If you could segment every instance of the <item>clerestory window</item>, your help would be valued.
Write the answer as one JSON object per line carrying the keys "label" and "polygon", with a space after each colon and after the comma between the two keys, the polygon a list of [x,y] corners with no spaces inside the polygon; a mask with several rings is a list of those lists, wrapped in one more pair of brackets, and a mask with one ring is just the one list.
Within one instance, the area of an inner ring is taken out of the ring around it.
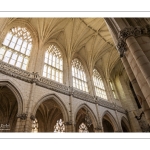
{"label": "clerestory window", "polygon": [[88,92],[88,89],[86,77],[84,69],[80,61],[76,58],[73,60],[72,61],[72,69],[73,83],[73,87],[77,88],[83,91]]}
{"label": "clerestory window", "polygon": [[14,27],[8,32],[2,44],[2,47],[0,49],[0,60],[2,60],[2,61],[15,66],[24,70],[26,70],[28,65],[30,53],[31,53],[32,45],[32,39],[30,33],[26,28],[18,27]]}
{"label": "clerestory window", "polygon": [[95,88],[96,95],[99,97],[104,98],[102,99],[107,99],[107,97],[104,85],[101,77],[99,73],[95,68],[93,71],[93,80]]}
{"label": "clerestory window", "polygon": [[58,47],[54,45],[50,45],[46,51],[45,54],[44,64],[43,75],[44,77],[54,80],[58,82],[63,83],[63,61],[61,53]]}

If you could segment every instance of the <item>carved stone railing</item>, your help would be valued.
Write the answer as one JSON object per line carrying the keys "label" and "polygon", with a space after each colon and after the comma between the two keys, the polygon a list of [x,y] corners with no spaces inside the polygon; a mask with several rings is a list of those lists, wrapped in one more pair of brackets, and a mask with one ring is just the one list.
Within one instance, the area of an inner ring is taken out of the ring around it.
{"label": "carved stone railing", "polygon": [[76,98],[92,103],[97,104],[95,103],[99,104],[99,105],[110,109],[117,110],[120,112],[125,113],[125,111],[122,107],[118,106],[114,107],[116,106],[112,103],[102,99],[98,97],[97,96],[95,100],[95,98],[89,94],[85,92],[83,92],[75,88],[66,86],[67,85],[62,84],[46,78],[42,77],[39,76],[38,73],[33,72],[33,73],[28,72],[16,67],[1,61],[0,62],[0,72],[9,76],[22,80],[26,82],[32,83],[36,83],[36,85],[52,90],[68,95],[71,95]]}
{"label": "carved stone railing", "polygon": [[72,93],[73,97],[81,99],[85,101],[92,102],[90,103],[95,103],[94,97],[89,94],[78,90],[74,88],[73,87],[73,92]]}
{"label": "carved stone railing", "polygon": [[29,82],[31,83],[32,81],[32,73],[28,72],[16,67],[9,64],[5,63],[1,61],[0,62],[0,72],[7,75],[20,79],[24,81]]}
{"label": "carved stone railing", "polygon": [[101,106],[111,109],[113,109],[114,111],[115,107],[114,104],[109,102],[105,100],[103,100],[98,97],[95,99],[97,99],[97,103]]}
{"label": "carved stone railing", "polygon": [[68,95],[69,95],[69,87],[60,83],[56,82],[52,80],[47,79],[43,77],[39,77],[39,80],[37,80],[36,84],[43,87],[56,91],[60,93],[62,93]]}
{"label": "carved stone railing", "polygon": [[115,107],[117,111],[125,114],[127,113],[126,110],[125,110],[121,107],[116,105],[116,107]]}

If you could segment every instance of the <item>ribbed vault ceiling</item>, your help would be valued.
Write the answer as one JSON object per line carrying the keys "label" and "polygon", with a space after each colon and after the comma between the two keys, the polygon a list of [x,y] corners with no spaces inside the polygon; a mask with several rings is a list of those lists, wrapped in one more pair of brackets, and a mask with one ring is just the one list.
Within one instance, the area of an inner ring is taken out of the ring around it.
{"label": "ribbed vault ceiling", "polygon": [[54,40],[58,42],[64,49],[69,62],[71,61],[74,56],[78,55],[83,59],[84,59],[86,64],[89,69],[89,72],[94,67],[98,68],[104,76],[109,77],[109,75],[114,66],[114,64],[118,61],[119,55],[117,51],[113,42],[113,40],[110,33],[105,21],[103,18],[10,18],[6,19],[1,19],[0,21],[1,27],[7,24],[10,24],[15,21],[23,21],[23,20],[27,22],[35,29],[35,33],[36,33],[40,44],[44,45],[49,43],[49,41]]}

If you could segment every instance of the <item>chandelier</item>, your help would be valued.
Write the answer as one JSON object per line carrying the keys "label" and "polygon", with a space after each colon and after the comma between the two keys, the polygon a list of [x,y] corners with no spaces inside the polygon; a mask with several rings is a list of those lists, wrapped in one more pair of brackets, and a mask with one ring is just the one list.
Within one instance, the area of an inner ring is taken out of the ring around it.
{"label": "chandelier", "polygon": [[61,118],[60,120],[57,120],[56,125],[54,127],[54,132],[65,132],[65,128],[64,121],[63,122]]}
{"label": "chandelier", "polygon": [[85,119],[85,123],[89,128],[92,124],[92,121],[89,115],[89,111],[87,109]]}

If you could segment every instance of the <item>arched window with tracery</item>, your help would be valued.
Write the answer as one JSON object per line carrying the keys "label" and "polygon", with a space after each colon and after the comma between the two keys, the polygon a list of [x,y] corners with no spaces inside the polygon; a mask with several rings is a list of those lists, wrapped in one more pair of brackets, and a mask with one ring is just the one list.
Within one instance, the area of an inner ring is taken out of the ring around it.
{"label": "arched window with tracery", "polygon": [[60,120],[57,120],[56,125],[54,127],[54,132],[58,133],[61,132],[65,132],[65,127],[64,120],[63,122],[61,118]]}
{"label": "arched window with tracery", "polygon": [[32,123],[32,132],[38,132],[38,122],[36,118],[35,119]]}
{"label": "arched window with tracery", "polygon": [[83,91],[88,92],[88,89],[86,77],[84,69],[80,61],[76,58],[73,60],[72,61],[72,69],[73,83],[73,87],[77,88]]}
{"label": "arched window with tracery", "polygon": [[61,53],[58,47],[52,44],[52,45],[49,46],[45,53],[44,65],[43,74],[44,77],[54,80],[58,82],[63,83],[63,61]]}
{"label": "arched window with tracery", "polygon": [[85,133],[89,132],[87,126],[83,123],[81,123],[79,127],[79,132],[81,133]]}
{"label": "arched window with tracery", "polygon": [[99,73],[95,68],[93,71],[93,80],[95,88],[96,96],[100,97],[104,99],[107,99],[107,97],[104,85],[101,77]]}
{"label": "arched window with tracery", "polygon": [[24,27],[13,27],[7,34],[2,44],[2,47],[0,49],[0,60],[2,60],[4,62],[8,63],[24,70],[26,70],[29,61],[29,57],[31,52],[32,44],[32,39],[29,31]]}

